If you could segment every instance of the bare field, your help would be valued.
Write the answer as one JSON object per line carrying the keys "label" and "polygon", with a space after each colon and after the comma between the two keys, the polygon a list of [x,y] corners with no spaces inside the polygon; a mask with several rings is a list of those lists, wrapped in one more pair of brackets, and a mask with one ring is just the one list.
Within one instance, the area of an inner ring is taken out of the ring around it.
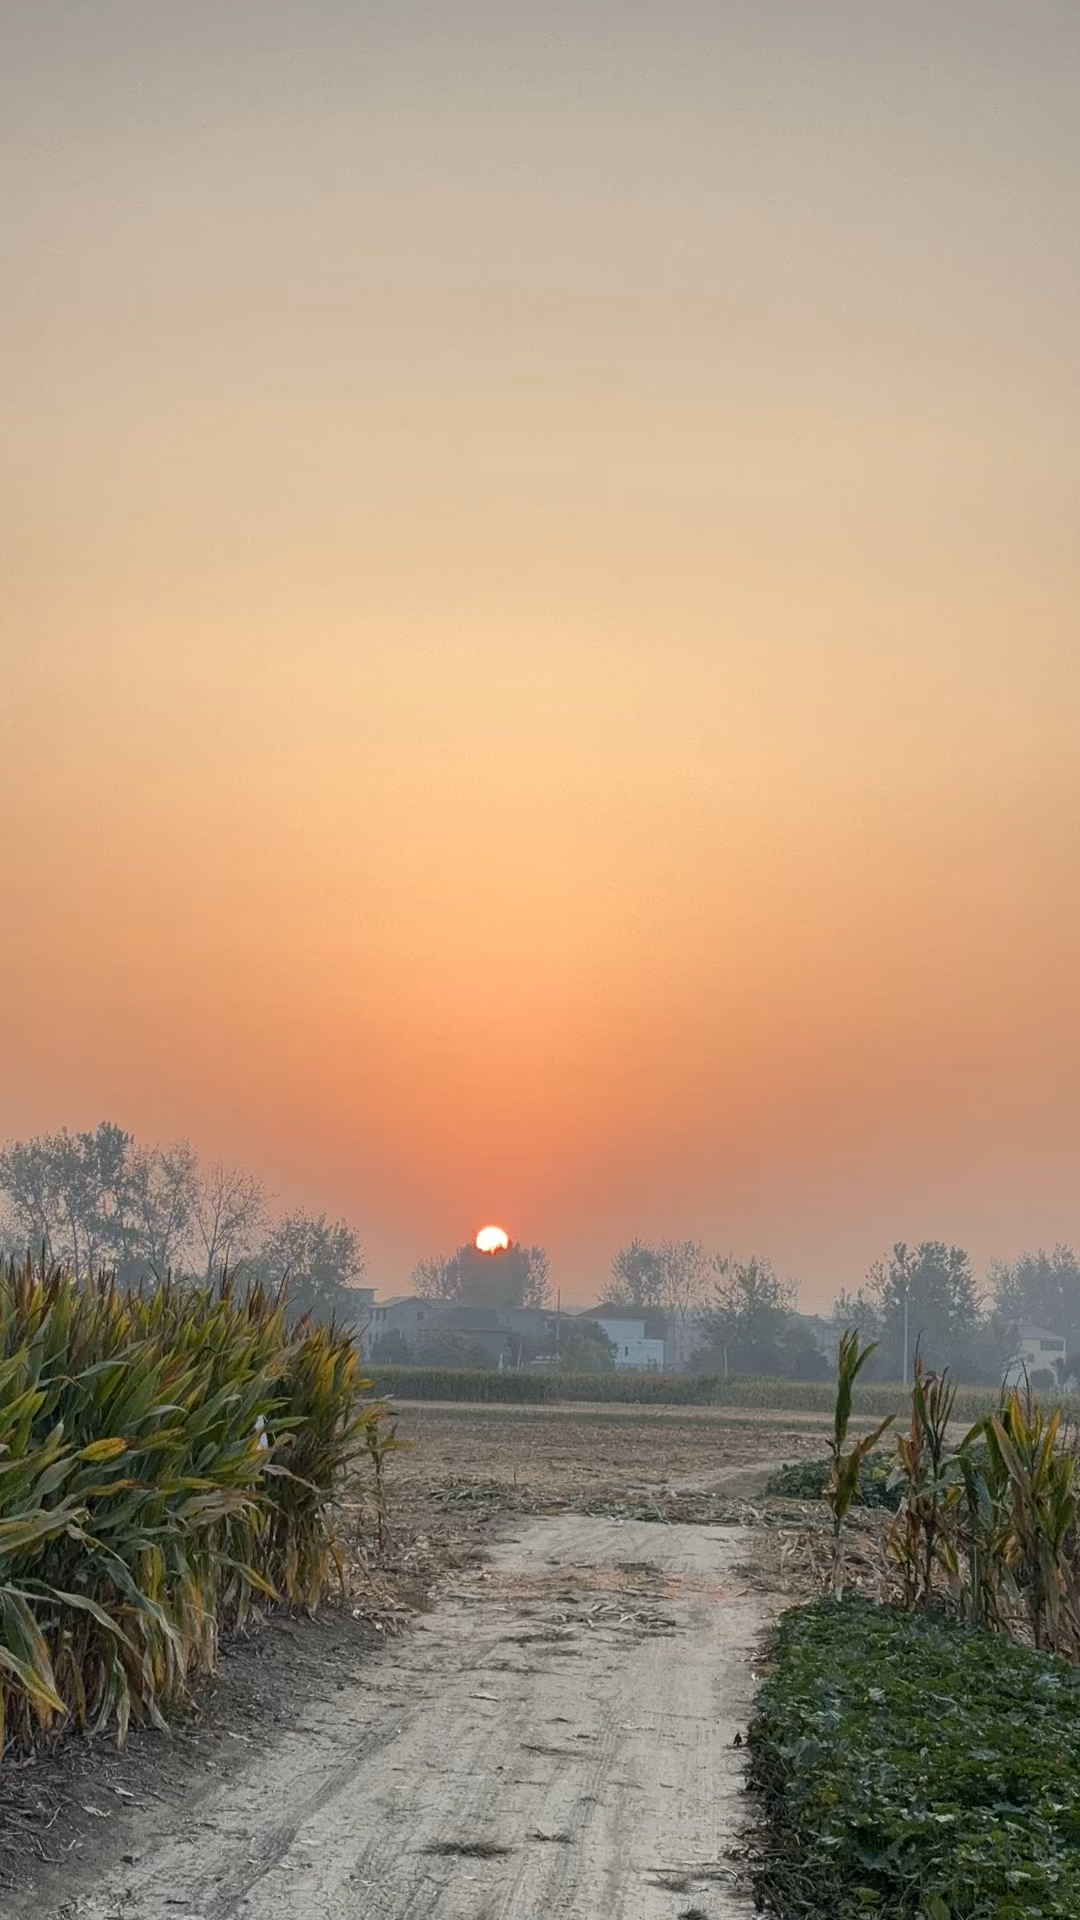
{"label": "bare field", "polygon": [[504,1486],[527,1498],[558,1503],[599,1496],[618,1500],[640,1494],[724,1491],[729,1494],[760,1494],[769,1473],[785,1462],[823,1455],[828,1423],[819,1416],[715,1413],[707,1409],[667,1409],[635,1406],[498,1407],[415,1403],[402,1407],[399,1436],[410,1448],[396,1455],[391,1468],[391,1499],[474,1485]]}

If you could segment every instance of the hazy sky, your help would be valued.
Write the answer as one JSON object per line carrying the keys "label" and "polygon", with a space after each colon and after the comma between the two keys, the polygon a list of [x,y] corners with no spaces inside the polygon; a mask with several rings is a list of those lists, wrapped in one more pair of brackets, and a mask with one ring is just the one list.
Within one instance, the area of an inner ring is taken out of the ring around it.
{"label": "hazy sky", "polygon": [[365,0],[12,0],[0,9],[3,673],[0,682],[0,1136],[115,1117],[149,1139],[185,1135],[262,1173],[280,1197],[352,1216],[381,1289],[398,1290],[418,1255],[453,1246],[487,1216],[548,1247],[563,1288],[584,1298],[620,1239],[667,1233],[772,1256],[818,1304],[897,1237],[958,1239],[985,1258],[1080,1234],[1080,539],[1080,9],[1073,0],[665,0],[365,4]]}

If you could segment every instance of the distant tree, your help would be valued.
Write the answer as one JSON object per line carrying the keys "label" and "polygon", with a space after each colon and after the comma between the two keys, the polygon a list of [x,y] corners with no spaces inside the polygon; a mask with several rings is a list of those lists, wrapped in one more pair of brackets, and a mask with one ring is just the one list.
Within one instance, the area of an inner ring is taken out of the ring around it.
{"label": "distant tree", "polygon": [[833,1378],[835,1373],[834,1363],[822,1349],[806,1322],[796,1314],[791,1314],[781,1337],[782,1377],[794,1380],[823,1381]]}
{"label": "distant tree", "polygon": [[662,1284],[661,1300],[669,1341],[673,1349],[675,1366],[680,1367],[689,1361],[699,1344],[698,1318],[706,1303],[718,1271],[718,1261],[709,1259],[700,1243],[687,1239],[681,1242],[664,1241],[659,1248]]}
{"label": "distant tree", "polygon": [[414,1349],[400,1328],[394,1328],[383,1334],[371,1345],[370,1351],[365,1351],[365,1358],[375,1365],[408,1365],[414,1362]]}
{"label": "distant tree", "polygon": [[606,1336],[601,1326],[596,1321],[577,1319],[560,1329],[558,1360],[560,1367],[573,1372],[596,1372],[613,1370],[615,1365],[616,1344]]}
{"label": "distant tree", "polygon": [[487,1369],[493,1365],[493,1357],[485,1344],[456,1329],[434,1327],[417,1344],[413,1356],[415,1365],[470,1369]]}
{"label": "distant tree", "polygon": [[1012,1353],[1018,1328],[1025,1323],[1040,1326],[1066,1339],[1066,1369],[1071,1372],[1073,1363],[1080,1355],[1080,1264],[1073,1249],[1060,1243],[1051,1251],[1041,1250],[1022,1253],[1014,1262],[992,1262],[988,1273],[992,1292],[992,1319],[1001,1344]]}
{"label": "distant tree", "polygon": [[416,1293],[431,1298],[471,1305],[541,1308],[550,1297],[550,1274],[548,1256],[542,1247],[513,1242],[508,1248],[494,1254],[482,1254],[471,1242],[460,1247],[450,1257],[423,1259],[413,1271],[412,1284]]}
{"label": "distant tree", "polygon": [[909,1377],[917,1343],[928,1365],[937,1369],[948,1367],[962,1380],[980,1380],[992,1366],[978,1291],[969,1256],[963,1248],[929,1240],[913,1247],[897,1242],[888,1256],[871,1267],[863,1286],[855,1296],[842,1295],[836,1313],[837,1325],[860,1327],[863,1333],[877,1340],[880,1345],[866,1376],[881,1379],[900,1380],[905,1369],[905,1326],[907,1331],[907,1370]]}
{"label": "distant tree", "polygon": [[74,1134],[65,1131],[10,1143],[0,1154],[0,1189],[7,1202],[9,1227],[30,1249],[44,1251],[46,1258],[69,1265],[78,1279],[100,1266],[120,1266],[133,1252],[134,1229],[132,1184],[134,1145],[132,1136],[111,1123],[101,1123],[95,1130]]}
{"label": "distant tree", "polygon": [[198,1175],[193,1210],[193,1226],[206,1278],[210,1280],[228,1269],[234,1269],[253,1249],[266,1215],[266,1199],[262,1183],[246,1172],[215,1162]]}
{"label": "distant tree", "polygon": [[69,1266],[78,1280],[105,1268],[134,1283],[160,1282],[170,1272],[179,1279],[213,1279],[238,1266],[274,1288],[286,1278],[293,1310],[356,1325],[358,1304],[353,1290],[365,1271],[357,1237],[349,1224],[300,1211],[278,1220],[258,1244],[267,1213],[263,1185],[247,1173],[215,1162],[204,1168],[188,1142],[143,1147],[123,1128],[104,1121],[96,1129],[75,1134],[65,1131],[9,1143],[0,1153],[0,1198],[6,1203],[0,1227],[0,1250],[44,1252],[46,1259]]}
{"label": "distant tree", "polygon": [[356,1233],[345,1220],[329,1221],[325,1214],[312,1215],[300,1209],[280,1219],[256,1254],[249,1261],[247,1272],[272,1289],[285,1284],[291,1312],[296,1318],[309,1314],[316,1320],[356,1326],[360,1308],[353,1290],[363,1279],[365,1264]]}
{"label": "distant tree", "polygon": [[125,1256],[120,1257],[121,1267],[149,1270],[150,1277],[159,1282],[173,1271],[182,1271],[190,1241],[199,1191],[198,1160],[192,1148],[185,1142],[169,1148],[130,1148],[125,1171],[124,1207],[127,1224]]}
{"label": "distant tree", "polygon": [[618,1249],[613,1257],[610,1277],[601,1296],[601,1304],[644,1311],[662,1309],[664,1293],[664,1258],[660,1248],[635,1238],[629,1245]]}
{"label": "distant tree", "polygon": [[460,1268],[456,1256],[427,1256],[418,1262],[411,1275],[411,1284],[414,1293],[421,1297],[452,1302],[460,1299],[459,1291],[461,1279]]}
{"label": "distant tree", "polygon": [[644,1315],[659,1314],[674,1347],[676,1366],[686,1363],[698,1343],[695,1328],[706,1301],[716,1266],[699,1242],[666,1240],[653,1245],[637,1238],[614,1255],[611,1273],[601,1303]]}
{"label": "distant tree", "polygon": [[769,1261],[755,1257],[742,1262],[727,1258],[717,1261],[715,1285],[708,1306],[697,1316],[704,1349],[698,1363],[728,1373],[752,1373],[774,1377],[787,1372],[785,1345],[796,1299],[795,1282],[779,1279]]}

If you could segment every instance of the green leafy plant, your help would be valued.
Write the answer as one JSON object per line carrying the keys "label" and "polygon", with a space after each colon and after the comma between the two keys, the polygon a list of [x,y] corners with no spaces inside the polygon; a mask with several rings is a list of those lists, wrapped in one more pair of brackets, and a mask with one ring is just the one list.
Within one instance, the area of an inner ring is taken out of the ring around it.
{"label": "green leafy plant", "polygon": [[[831,1460],[819,1458],[786,1465],[772,1473],[766,1483],[765,1491],[769,1496],[807,1502],[824,1499],[831,1474]],[[894,1462],[885,1452],[869,1454],[862,1465],[857,1492],[853,1503],[893,1511],[899,1507],[902,1497],[899,1488],[890,1484]]]}
{"label": "green leafy plant", "polygon": [[892,1421],[891,1415],[885,1417],[873,1431],[859,1438],[845,1451],[852,1412],[854,1385],[860,1371],[876,1349],[876,1343],[861,1344],[857,1330],[850,1330],[842,1336],[839,1346],[833,1434],[830,1441],[830,1467],[826,1498],[832,1511],[834,1539],[833,1575],[834,1591],[839,1592],[842,1585],[842,1531],[844,1522],[858,1493],[862,1466]]}
{"label": "green leafy plant", "polygon": [[936,1567],[946,1548],[946,1506],[957,1480],[954,1452],[948,1438],[956,1392],[948,1377],[928,1371],[917,1352],[911,1396],[911,1414],[908,1432],[897,1437],[897,1462],[890,1483],[903,1491],[900,1508],[889,1534],[888,1550],[901,1571],[905,1604],[910,1607],[931,1600]]}
{"label": "green leafy plant", "polygon": [[331,1503],[345,1476],[388,1414],[361,1376],[352,1340],[330,1327],[289,1327],[281,1298],[231,1286],[126,1291],[109,1278],[82,1279],[27,1263],[0,1271],[0,1742],[28,1748],[39,1734],[62,1722],[94,1731],[112,1723],[122,1737],[132,1717],[161,1724],[163,1707],[184,1694],[193,1675],[212,1669],[221,1632],[270,1598],[310,1609],[326,1590],[335,1562]]}
{"label": "green leafy plant", "polygon": [[761,1797],[763,1822],[756,1849],[757,1900],[772,1914],[800,1920],[1075,1920],[1080,1902],[1080,1671],[1062,1661],[921,1610],[910,1613],[848,1598],[793,1610],[783,1616],[749,1736],[751,1782]]}

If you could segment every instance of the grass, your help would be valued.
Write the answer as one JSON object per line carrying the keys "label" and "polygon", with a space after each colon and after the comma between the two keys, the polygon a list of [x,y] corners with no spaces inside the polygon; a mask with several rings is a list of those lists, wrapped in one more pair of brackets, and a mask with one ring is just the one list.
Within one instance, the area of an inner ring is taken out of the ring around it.
{"label": "grass", "polygon": [[772,1663],[750,1732],[751,1781],[762,1797],[765,1821],[758,1863],[758,1899],[785,1920],[1073,1920],[1080,1912],[1080,1671],[1062,1661],[926,1612],[907,1613],[850,1599],[791,1611],[779,1622]]}

